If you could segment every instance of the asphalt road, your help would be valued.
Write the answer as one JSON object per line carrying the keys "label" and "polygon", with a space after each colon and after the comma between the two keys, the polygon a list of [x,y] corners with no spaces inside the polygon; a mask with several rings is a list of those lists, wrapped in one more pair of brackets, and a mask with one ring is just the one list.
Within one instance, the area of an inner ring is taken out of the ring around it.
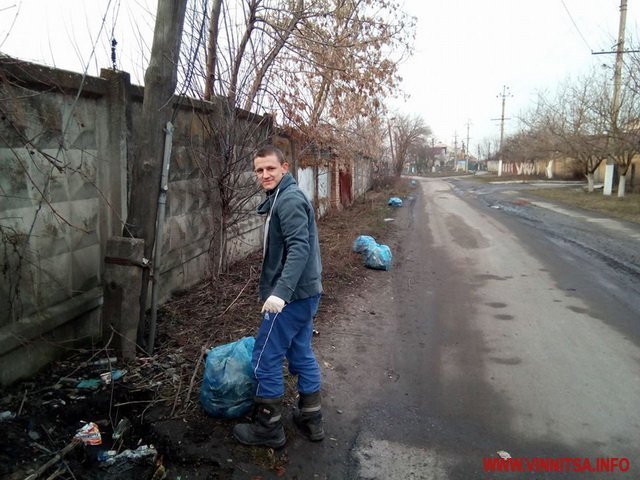
{"label": "asphalt road", "polygon": [[[345,299],[345,311],[331,330],[321,332],[316,348],[324,373],[324,410],[328,438],[316,445],[294,436],[288,444],[287,478],[370,479],[490,479],[640,478],[640,227],[533,200],[522,185],[480,185],[462,180],[421,179],[419,192],[397,212],[398,236],[392,242],[394,266],[390,272],[372,272],[363,291]],[[565,472],[490,473],[485,470],[483,458],[498,458],[497,451],[506,451],[514,458],[537,463],[541,458],[588,460],[594,467],[599,457],[628,458],[630,471],[604,474]]]}

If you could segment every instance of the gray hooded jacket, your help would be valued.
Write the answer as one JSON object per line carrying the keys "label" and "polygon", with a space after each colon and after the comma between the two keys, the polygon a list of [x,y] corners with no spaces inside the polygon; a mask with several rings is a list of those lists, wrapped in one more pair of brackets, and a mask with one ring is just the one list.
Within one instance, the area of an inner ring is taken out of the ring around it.
{"label": "gray hooded jacket", "polygon": [[259,214],[268,216],[269,221],[265,224],[265,237],[262,268],[259,287],[260,300],[266,300],[270,295],[274,295],[288,302],[307,298],[322,293],[321,275],[322,269],[320,251],[313,207],[290,174],[285,174],[276,188],[267,192],[267,198],[256,208]]}

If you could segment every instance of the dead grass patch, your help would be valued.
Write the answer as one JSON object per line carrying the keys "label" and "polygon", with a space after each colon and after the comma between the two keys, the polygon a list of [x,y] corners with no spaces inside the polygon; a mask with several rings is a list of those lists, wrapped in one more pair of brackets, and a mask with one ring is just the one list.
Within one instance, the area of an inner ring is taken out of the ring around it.
{"label": "dead grass patch", "polygon": [[514,182],[523,183],[543,181],[547,177],[532,175],[506,175],[498,176],[494,174],[484,174],[480,175],[475,175],[471,178],[475,181],[481,183],[504,182]]}
{"label": "dead grass patch", "polygon": [[568,206],[580,208],[600,213],[616,218],[636,223],[640,223],[640,193],[628,193],[622,198],[618,198],[615,194],[610,196],[604,196],[600,190],[589,193],[583,188],[569,188],[560,187],[556,188],[541,188],[530,191],[531,194],[542,198]]}

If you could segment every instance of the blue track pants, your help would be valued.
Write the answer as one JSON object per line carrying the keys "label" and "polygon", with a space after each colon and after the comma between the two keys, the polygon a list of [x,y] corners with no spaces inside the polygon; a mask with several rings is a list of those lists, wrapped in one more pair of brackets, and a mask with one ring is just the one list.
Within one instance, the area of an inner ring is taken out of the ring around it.
{"label": "blue track pants", "polygon": [[298,392],[306,394],[313,393],[320,390],[321,379],[319,366],[314,355],[311,344],[313,332],[313,318],[317,311],[321,295],[294,301],[286,305],[280,314],[264,313],[262,322],[257,335],[252,358],[253,371],[258,383],[256,396],[263,398],[280,398],[284,393],[283,375],[282,371],[284,358],[288,360],[289,370],[292,375],[298,375]]}

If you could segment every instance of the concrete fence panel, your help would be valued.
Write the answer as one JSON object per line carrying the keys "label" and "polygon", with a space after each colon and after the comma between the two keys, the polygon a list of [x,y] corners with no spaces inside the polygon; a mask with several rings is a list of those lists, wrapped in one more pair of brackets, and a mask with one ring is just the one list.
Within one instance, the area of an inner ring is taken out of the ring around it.
{"label": "concrete fence panel", "polygon": [[[103,332],[100,315],[103,298],[104,261],[108,240],[126,235],[127,198],[136,140],[145,127],[140,124],[143,88],[131,85],[125,72],[103,71],[100,79],[5,58],[0,58],[0,244],[0,373],[1,386],[30,375],[75,344],[98,340]],[[206,102],[176,97],[173,140],[160,265],[160,300],[167,299],[172,292],[192,286],[207,277],[214,267],[210,254],[218,249],[215,235],[220,216],[220,193],[216,188],[221,174],[221,153],[216,150],[215,131],[225,122],[220,101]],[[295,141],[275,134],[269,118],[238,110],[237,124],[242,133],[236,140],[234,154],[245,162],[233,180],[248,192],[235,221],[227,232],[227,260],[229,264],[262,247],[263,219],[254,212],[261,197],[252,172],[251,149],[270,140],[282,144],[302,190],[312,200],[320,216],[327,214],[336,191],[338,174],[332,163],[299,168]],[[349,166],[355,177],[353,187],[356,198],[371,186],[370,162],[363,160]]]}

